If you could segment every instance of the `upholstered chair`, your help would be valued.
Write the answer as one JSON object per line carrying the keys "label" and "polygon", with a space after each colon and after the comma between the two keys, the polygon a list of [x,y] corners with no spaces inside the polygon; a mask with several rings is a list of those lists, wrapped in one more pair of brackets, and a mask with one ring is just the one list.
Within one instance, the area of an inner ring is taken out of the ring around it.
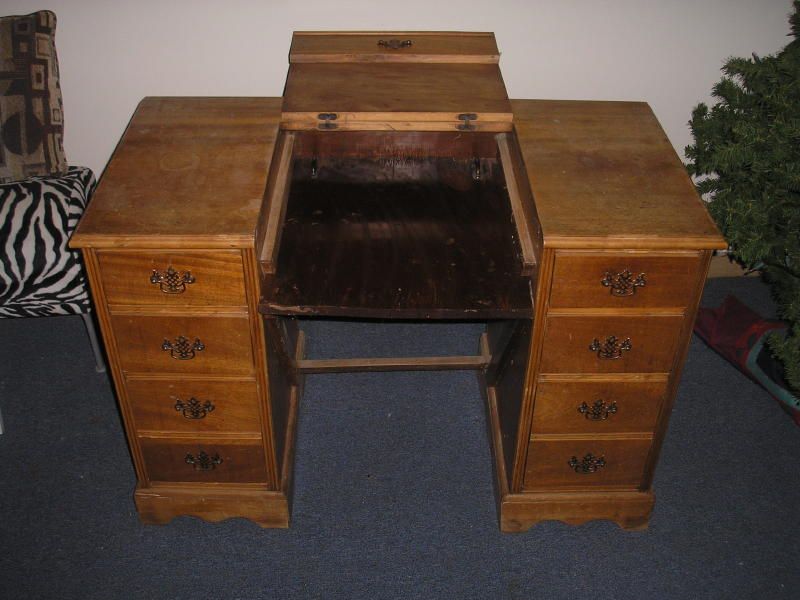
{"label": "upholstered chair", "polygon": [[95,184],[95,177],[87,167],[68,167],[62,146],[63,112],[54,39],[56,18],[51,11],[40,11],[30,15],[0,18],[0,318],[63,315],[81,315],[86,326],[99,373],[105,370],[104,360],[96,336],[87,284],[79,253],[69,249],[67,244],[89,200]]}

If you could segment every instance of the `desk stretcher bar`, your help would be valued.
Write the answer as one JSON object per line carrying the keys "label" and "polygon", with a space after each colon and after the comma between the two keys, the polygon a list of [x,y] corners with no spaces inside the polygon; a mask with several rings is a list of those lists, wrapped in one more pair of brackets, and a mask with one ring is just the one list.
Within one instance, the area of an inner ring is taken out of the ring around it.
{"label": "desk stretcher bar", "polygon": [[296,369],[302,373],[363,372],[458,370],[483,370],[487,368],[491,360],[486,339],[486,334],[482,334],[480,344],[482,354],[471,356],[400,357],[382,358],[324,359],[303,359],[295,361]]}

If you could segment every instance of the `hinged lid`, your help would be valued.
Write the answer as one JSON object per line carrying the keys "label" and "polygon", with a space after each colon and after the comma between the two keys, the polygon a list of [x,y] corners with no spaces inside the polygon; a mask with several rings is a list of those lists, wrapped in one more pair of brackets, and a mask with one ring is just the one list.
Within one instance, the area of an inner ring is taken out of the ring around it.
{"label": "hinged lid", "polygon": [[295,32],[290,53],[290,66],[284,94],[282,124],[285,129],[442,130],[465,129],[483,131],[507,131],[511,129],[512,111],[498,65],[499,55],[493,33],[433,32]]}

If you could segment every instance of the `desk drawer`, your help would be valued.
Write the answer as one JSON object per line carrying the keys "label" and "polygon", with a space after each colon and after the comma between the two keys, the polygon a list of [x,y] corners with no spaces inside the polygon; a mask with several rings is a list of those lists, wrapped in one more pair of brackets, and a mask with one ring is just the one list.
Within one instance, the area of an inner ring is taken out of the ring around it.
{"label": "desk drawer", "polygon": [[128,398],[138,430],[208,433],[218,432],[257,433],[261,430],[256,382],[240,381],[226,382],[185,379],[169,380],[137,380],[127,381]]}
{"label": "desk drawer", "polygon": [[649,432],[654,429],[661,404],[666,393],[666,382],[639,382],[547,381],[538,383],[534,408],[532,434],[581,434]]}
{"label": "desk drawer", "polygon": [[246,306],[242,259],[239,251],[187,252],[165,250],[152,252],[142,251],[98,251],[97,255],[104,290],[109,304],[128,305],[185,306]]}
{"label": "desk drawer", "polygon": [[631,253],[596,253],[559,251],[556,255],[550,301],[551,308],[626,308],[649,307],[684,307],[689,304],[700,274],[701,258],[700,253],[671,254],[663,256],[656,256]]}
{"label": "desk drawer", "polygon": [[584,489],[609,487],[634,489],[638,487],[642,480],[646,461],[652,440],[648,437],[639,439],[589,439],[535,440],[530,443],[523,487],[527,491],[546,489]]}
{"label": "desk drawer", "polygon": [[111,320],[118,344],[118,351],[122,369],[129,373],[169,373],[250,376],[254,370],[248,317],[192,317],[112,315]]}
{"label": "desk drawer", "polygon": [[263,447],[260,439],[246,440],[171,440],[156,438],[139,438],[146,469],[150,481],[165,482],[259,483],[266,482],[267,477]]}
{"label": "desk drawer", "polygon": [[684,320],[683,315],[669,316],[622,316],[596,317],[559,316],[547,318],[540,372],[545,373],[604,373],[669,372],[672,367],[676,347]]}

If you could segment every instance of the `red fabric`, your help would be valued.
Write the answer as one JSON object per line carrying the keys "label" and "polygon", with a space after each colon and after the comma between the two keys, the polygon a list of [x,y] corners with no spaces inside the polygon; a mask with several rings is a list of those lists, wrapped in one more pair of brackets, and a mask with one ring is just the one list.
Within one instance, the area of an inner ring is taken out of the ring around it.
{"label": "red fabric", "polygon": [[763,344],[756,346],[768,332],[787,328],[786,322],[765,320],[734,297],[728,296],[720,307],[714,308],[703,308],[699,310],[694,331],[712,348],[748,376],[767,390],[792,417],[796,424],[800,426],[800,400],[790,392],[783,376],[783,368]]}
{"label": "red fabric", "polygon": [[718,308],[700,308],[698,314],[694,330],[707,344],[745,373],[753,377],[746,365],[750,349],[768,331],[785,328],[786,324],[780,321],[770,321],[763,318],[733,296],[728,296]]}

